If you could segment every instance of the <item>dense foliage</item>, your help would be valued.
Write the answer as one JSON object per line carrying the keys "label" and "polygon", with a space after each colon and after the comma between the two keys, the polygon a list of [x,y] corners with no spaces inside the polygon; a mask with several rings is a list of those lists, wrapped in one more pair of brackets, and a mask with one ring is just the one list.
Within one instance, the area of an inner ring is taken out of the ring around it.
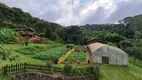
{"label": "dense foliage", "polygon": [[103,43],[109,43],[107,42],[117,43],[122,40],[124,40],[125,37],[122,36],[117,33],[113,33],[106,31],[90,31],[88,32],[87,33],[87,38],[90,39],[95,39],[99,40]]}
{"label": "dense foliage", "polygon": [[18,40],[14,37],[17,36],[18,36],[18,34],[12,30],[10,29],[1,29],[0,31],[0,35],[1,39],[0,37],[0,43],[4,44],[5,43],[17,41]]}
{"label": "dense foliage", "polygon": [[63,72],[66,74],[71,75],[88,75],[92,76],[92,80],[99,80],[100,76],[100,74],[99,70],[100,70],[98,66],[97,67],[91,66],[83,68],[72,67],[74,66],[67,64],[64,66]]}
{"label": "dense foliage", "polygon": [[128,38],[133,38],[136,30],[137,31],[138,31],[142,29],[142,25],[141,27],[142,23],[142,15],[140,15],[142,14],[131,17],[127,17],[122,20],[119,21],[119,24],[94,24],[90,25],[88,24],[80,27],[83,27],[90,30],[102,31],[103,30],[111,32],[119,33],[119,34]]}
{"label": "dense foliage", "polygon": [[12,53],[8,50],[6,50],[0,47],[0,58],[3,60],[9,59],[9,55]]}
{"label": "dense foliage", "polygon": [[88,30],[92,30],[95,31],[93,30],[98,31],[106,31],[114,33],[117,33],[121,35],[129,38],[133,38],[134,36],[134,32],[131,30],[130,30],[129,26],[127,26],[123,24],[95,24],[89,25],[90,24],[82,26],[80,27],[83,27]]}
{"label": "dense foliage", "polygon": [[70,26],[65,28],[64,28],[62,32],[61,31],[61,36],[60,36],[66,43],[70,43],[79,44],[83,43],[85,37],[83,36],[85,35],[84,32],[85,30],[84,29],[77,26]]}
{"label": "dense foliage", "polygon": [[29,13],[25,12],[22,10],[18,8],[13,7],[11,8],[2,3],[0,3],[0,28],[6,28],[19,29],[24,28],[31,27],[36,30],[37,33],[44,33],[47,35],[45,36],[52,40],[56,40],[58,37],[58,33],[61,32],[57,30],[61,30],[62,26],[58,24],[54,23],[39,19],[39,18],[32,17]]}

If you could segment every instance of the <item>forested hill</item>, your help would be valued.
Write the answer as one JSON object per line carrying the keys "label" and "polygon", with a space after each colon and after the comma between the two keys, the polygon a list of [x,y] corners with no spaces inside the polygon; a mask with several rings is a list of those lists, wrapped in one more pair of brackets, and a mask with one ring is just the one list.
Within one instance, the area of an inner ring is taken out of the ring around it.
{"label": "forested hill", "polygon": [[134,32],[137,31],[142,30],[142,15],[138,15],[131,17],[127,17],[122,20],[119,21],[119,24],[94,24],[90,25],[88,24],[80,27],[83,27],[90,30],[102,31],[103,30],[107,31],[112,32],[118,33],[129,38],[133,38]]}
{"label": "forested hill", "polygon": [[[118,39],[122,39],[122,36],[128,38],[133,39],[136,31],[142,30],[142,15],[139,15],[131,17],[127,17],[122,20],[119,21],[119,24],[95,24],[89,25],[89,24],[82,26],[72,26],[64,27],[56,23],[54,23],[39,19],[40,18],[33,17],[28,13],[21,10],[21,9],[13,7],[9,7],[2,3],[0,3],[0,28],[6,28],[19,29],[29,27],[33,28],[37,33],[44,33],[46,38],[48,38],[52,40],[59,40],[63,42],[72,43],[84,43],[88,40],[92,38],[98,38],[103,41],[106,42],[114,42],[110,40],[107,41],[107,40],[103,38],[106,38],[106,34],[107,32],[109,36],[108,36],[109,38],[111,33],[113,35],[111,35],[115,40],[114,36],[115,34],[115,37],[121,37]],[[118,41],[114,41],[115,42],[113,43],[117,42]],[[94,32],[97,31],[99,32]]]}
{"label": "forested hill", "polygon": [[61,26],[55,23],[48,22],[44,20],[40,20],[39,18],[33,17],[28,13],[21,10],[21,9],[13,7],[12,8],[5,5],[6,4],[0,3],[0,27],[2,27],[7,28],[5,27],[12,28],[21,28],[25,27],[23,28],[28,27],[34,27],[37,22],[44,22],[48,24],[49,26],[53,25],[56,26],[54,25],[59,26]]}
{"label": "forested hill", "polygon": [[2,3],[0,3],[0,28],[7,28],[16,29],[20,29],[30,27],[34,29],[37,33],[43,33],[47,34],[45,36],[50,39],[54,39],[53,40],[57,38],[59,33],[59,29],[60,31],[63,27],[60,25],[56,23],[50,22],[43,20],[40,19],[35,17],[32,17],[29,13],[25,12],[18,8],[13,7],[9,7]]}

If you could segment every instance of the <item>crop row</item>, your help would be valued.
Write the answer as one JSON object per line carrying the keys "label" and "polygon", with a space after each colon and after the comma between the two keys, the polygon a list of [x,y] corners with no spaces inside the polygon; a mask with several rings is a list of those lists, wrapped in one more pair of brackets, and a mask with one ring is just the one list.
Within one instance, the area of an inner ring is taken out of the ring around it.
{"label": "crop row", "polygon": [[83,52],[74,52],[70,54],[68,58],[63,62],[65,63],[69,63],[73,64],[76,63],[80,63],[86,60],[86,54]]}
{"label": "crop row", "polygon": [[45,51],[48,49],[56,47],[62,46],[62,44],[48,44],[45,46],[35,46],[23,48],[16,50],[18,52],[26,55],[30,55],[34,54]]}
{"label": "crop row", "polygon": [[40,52],[36,54],[32,55],[32,58],[43,60],[56,60],[61,56],[66,53],[66,49],[65,46],[61,46],[63,47],[58,47],[49,49],[43,52]]}

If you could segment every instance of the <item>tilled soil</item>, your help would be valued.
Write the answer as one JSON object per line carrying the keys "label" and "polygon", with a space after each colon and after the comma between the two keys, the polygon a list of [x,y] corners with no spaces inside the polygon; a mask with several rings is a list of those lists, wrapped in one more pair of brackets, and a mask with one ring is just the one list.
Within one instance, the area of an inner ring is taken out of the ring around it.
{"label": "tilled soil", "polygon": [[10,80],[92,80],[91,77],[92,76],[70,76],[64,75],[56,74],[56,78],[54,74],[52,75],[53,74],[48,75],[50,74],[35,73],[24,73],[22,74],[16,75]]}

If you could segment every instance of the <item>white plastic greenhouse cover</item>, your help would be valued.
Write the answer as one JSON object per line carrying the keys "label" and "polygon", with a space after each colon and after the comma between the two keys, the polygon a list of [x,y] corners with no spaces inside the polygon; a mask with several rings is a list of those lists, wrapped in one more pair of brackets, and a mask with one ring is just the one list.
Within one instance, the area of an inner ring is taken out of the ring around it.
{"label": "white plastic greenhouse cover", "polygon": [[104,44],[98,43],[93,43],[89,45],[88,46],[89,50],[90,49],[91,56],[95,64],[96,63],[102,63],[102,57],[108,57],[109,61],[109,64],[126,65],[128,65],[128,57],[127,53],[126,53],[122,50],[118,48]]}

